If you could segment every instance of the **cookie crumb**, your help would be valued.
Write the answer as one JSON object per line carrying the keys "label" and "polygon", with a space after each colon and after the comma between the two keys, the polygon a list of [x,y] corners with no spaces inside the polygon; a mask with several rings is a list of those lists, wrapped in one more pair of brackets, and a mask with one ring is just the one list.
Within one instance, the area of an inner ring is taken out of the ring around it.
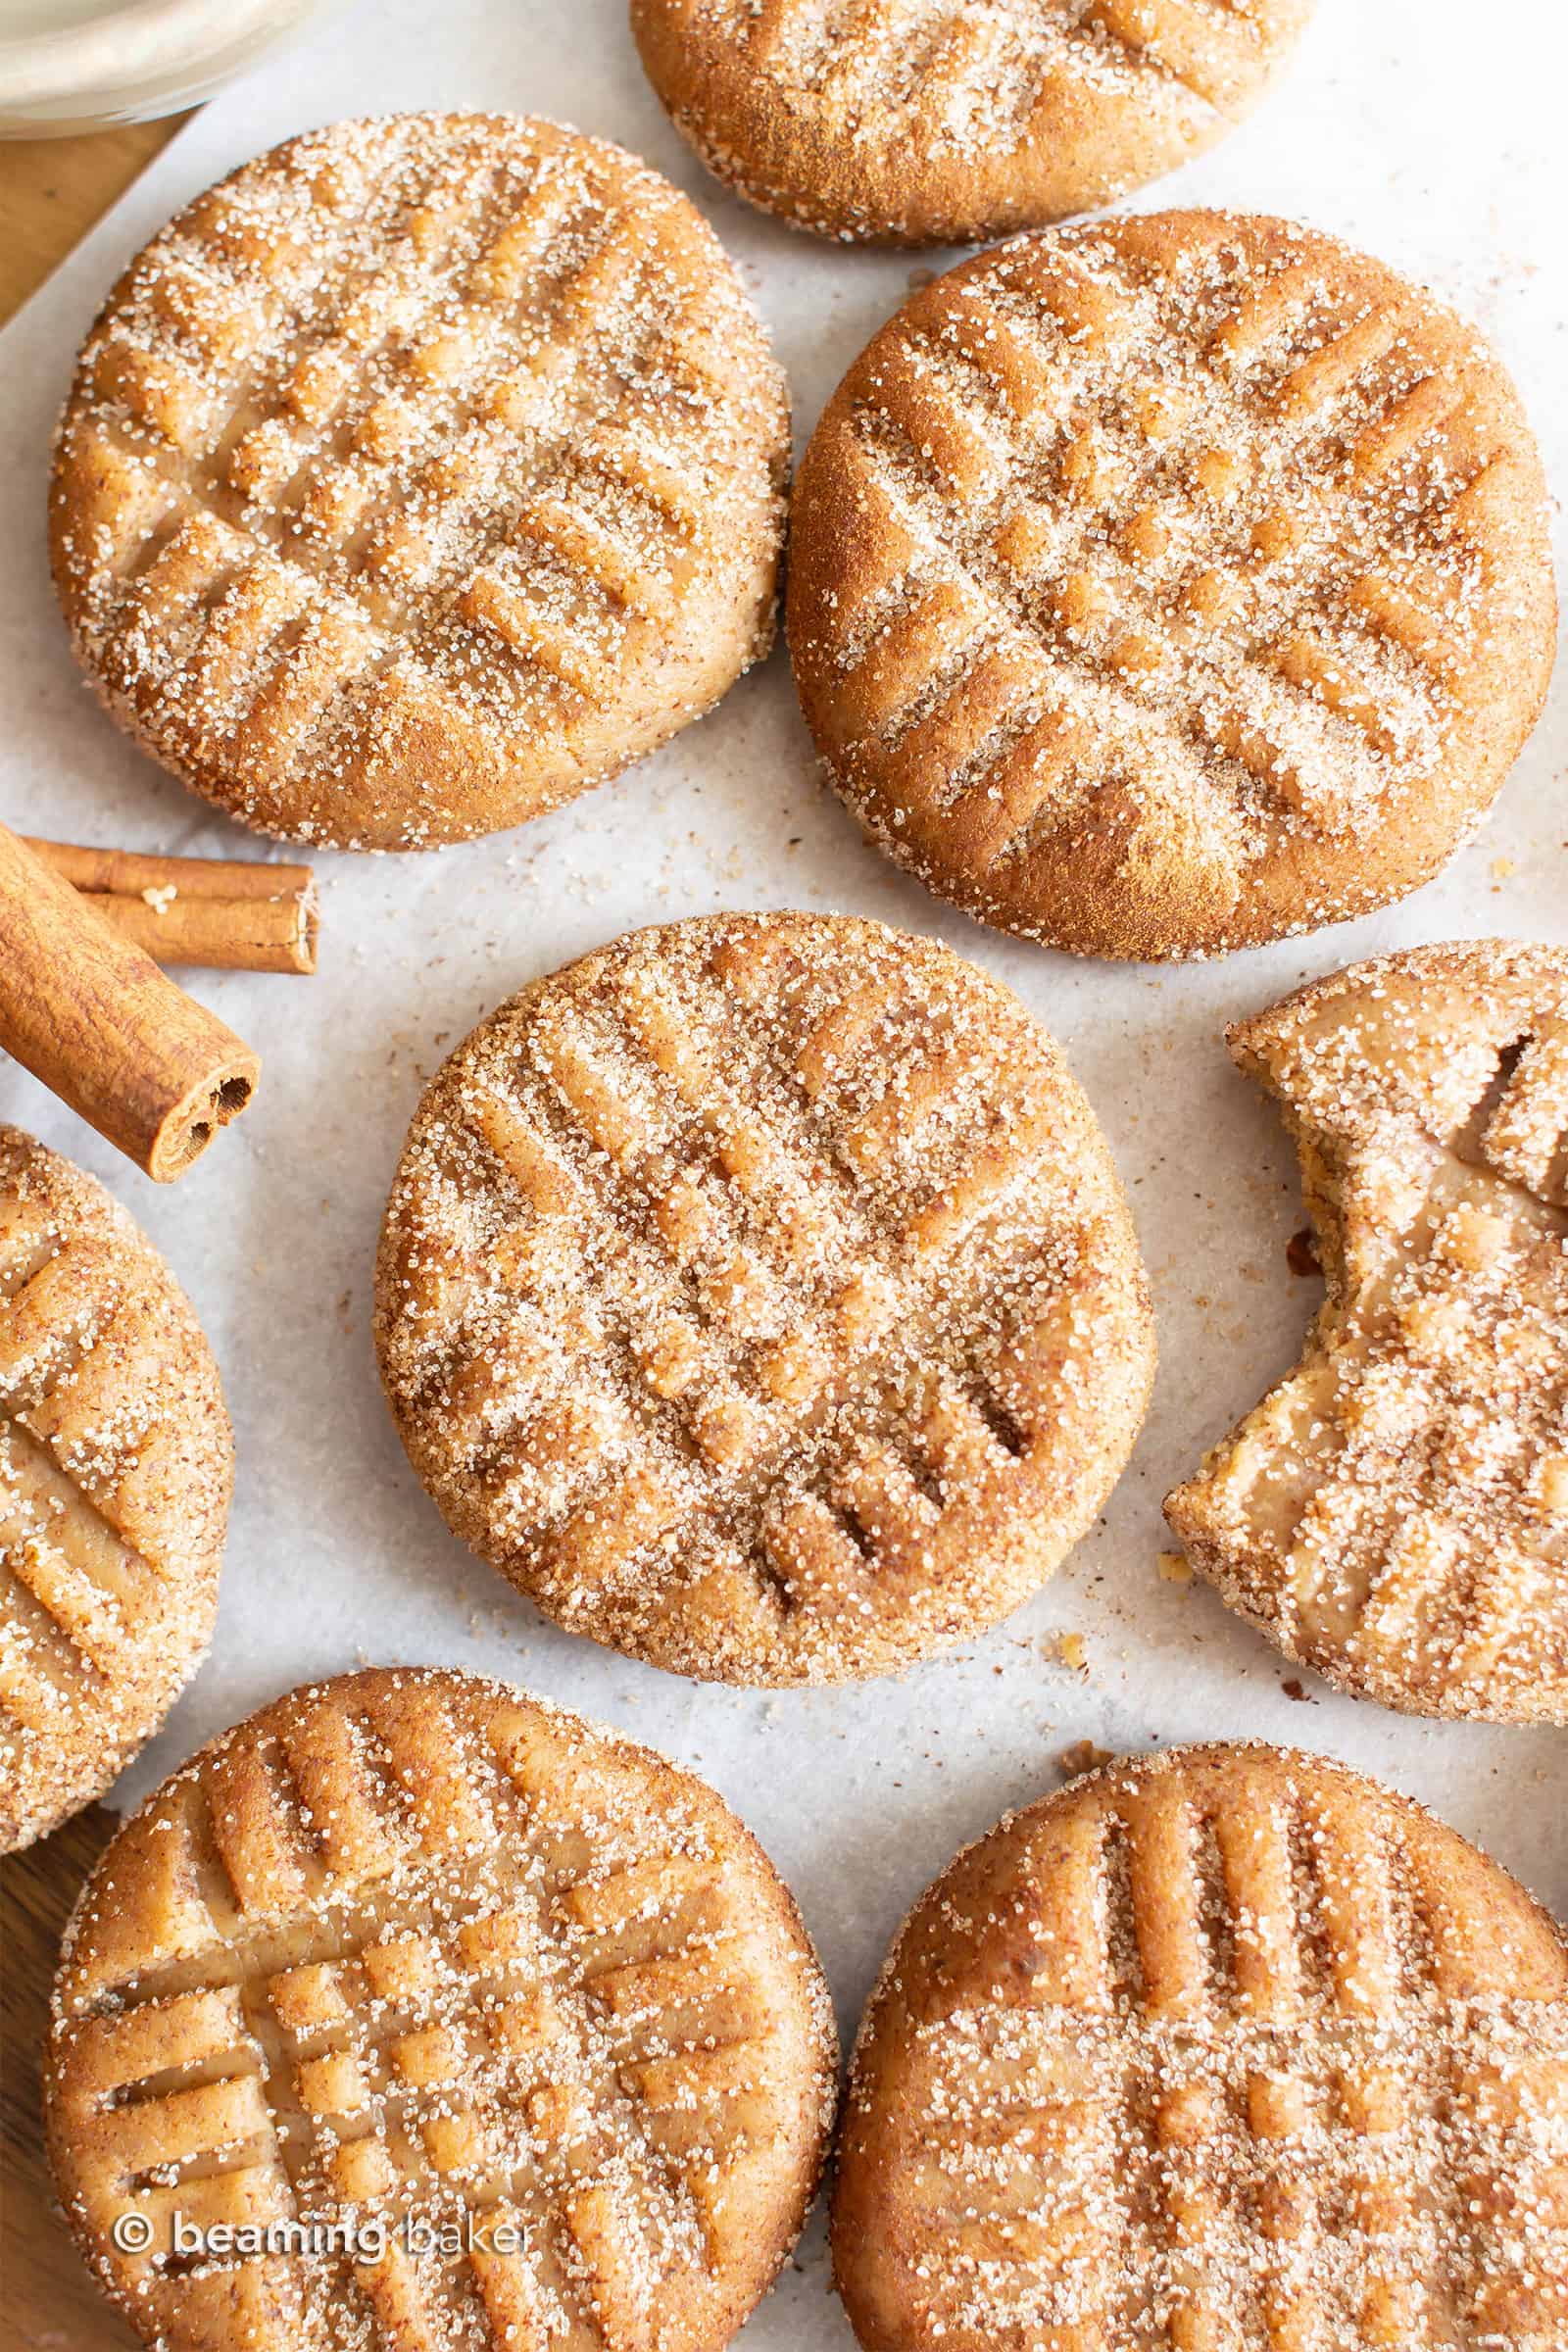
{"label": "cookie crumb", "polygon": [[1287,1264],[1292,1275],[1300,1278],[1321,1275],[1322,1269],[1311,1227],[1302,1227],[1292,1236],[1286,1247]]}
{"label": "cookie crumb", "polygon": [[1156,1564],[1160,1581],[1179,1586],[1189,1585],[1193,1580],[1193,1569],[1185,1554],[1178,1550],[1166,1550],[1159,1553]]}
{"label": "cookie crumb", "polygon": [[1060,1751],[1056,1759],[1058,1767],[1065,1778],[1072,1779],[1101,1768],[1113,1760],[1114,1752],[1084,1739],[1071,1744]]}

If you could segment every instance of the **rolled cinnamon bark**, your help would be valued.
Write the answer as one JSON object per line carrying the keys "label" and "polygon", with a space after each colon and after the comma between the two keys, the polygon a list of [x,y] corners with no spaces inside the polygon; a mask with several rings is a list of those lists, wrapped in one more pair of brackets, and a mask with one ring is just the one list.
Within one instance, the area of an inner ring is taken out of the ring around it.
{"label": "rolled cinnamon bark", "polygon": [[25,846],[75,889],[91,898],[96,911],[161,964],[310,974],[317,962],[318,907],[313,872],[306,866],[248,861],[187,858],[82,847],[23,836]]}
{"label": "rolled cinnamon bark", "polygon": [[202,1154],[218,1129],[246,1108],[259,1077],[260,1060],[226,1025],[169,979],[143,951],[118,933],[77,891],[16,836],[0,825],[0,1044],[157,1182],[176,1179]]}

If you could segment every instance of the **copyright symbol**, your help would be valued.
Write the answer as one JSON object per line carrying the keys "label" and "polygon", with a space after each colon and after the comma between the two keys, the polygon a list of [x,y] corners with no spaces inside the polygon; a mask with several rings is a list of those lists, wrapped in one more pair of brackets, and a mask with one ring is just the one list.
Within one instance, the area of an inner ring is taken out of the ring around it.
{"label": "copyright symbol", "polygon": [[138,2254],[147,2251],[153,2237],[153,2224],[146,2215],[132,2211],[121,2214],[113,2223],[110,2234],[114,2248],[123,2254]]}

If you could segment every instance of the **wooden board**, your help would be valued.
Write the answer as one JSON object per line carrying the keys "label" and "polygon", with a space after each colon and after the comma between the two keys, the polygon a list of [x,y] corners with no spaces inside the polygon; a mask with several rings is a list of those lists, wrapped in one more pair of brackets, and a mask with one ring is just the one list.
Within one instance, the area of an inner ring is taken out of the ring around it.
{"label": "wooden board", "polygon": [[152,122],[128,124],[105,131],[46,141],[0,141],[0,326],[12,316],[189,117],[182,115]]}
{"label": "wooden board", "polygon": [[49,1994],[62,1933],[80,1884],[119,1824],[115,1816],[94,1805],[47,1839],[0,1863],[0,2275],[5,2341],[18,2352],[127,2352],[136,2340],[100,2296],[56,2210],[42,2149],[38,2065],[47,2031]]}

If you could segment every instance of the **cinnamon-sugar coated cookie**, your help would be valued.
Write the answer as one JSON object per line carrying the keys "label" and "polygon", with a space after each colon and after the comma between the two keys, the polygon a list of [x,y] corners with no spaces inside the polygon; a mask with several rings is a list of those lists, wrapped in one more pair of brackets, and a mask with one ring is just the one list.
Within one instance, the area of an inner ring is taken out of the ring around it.
{"label": "cinnamon-sugar coated cookie", "polygon": [[1568,952],[1500,940],[1393,955],[1331,976],[1229,1033],[1237,1063],[1278,1098],[1298,1143],[1328,1293],[1298,1365],[1167,1499],[1166,1514],[1196,1566],[1282,1649],[1352,1691],[1411,1712],[1568,1724]]}
{"label": "cinnamon-sugar coated cookie", "polygon": [[694,206],[620,148],[520,115],[430,115],[338,123],[273,148],[187,207],[127,268],[87,339],[60,431],[50,506],[54,572],[79,659],[113,713],[170,769],[245,821],[274,834],[348,847],[421,848],[514,825],[615,772],[709,708],[770,643],[789,430],[784,383],[735,271]]}
{"label": "cinnamon-sugar coated cookie", "polygon": [[130,1218],[94,1179],[18,1129],[0,1125],[0,1853],[30,1843],[101,1793],[156,1729],[195,1668],[212,1633],[232,1479],[232,1442],[216,1365],[184,1293]]}
{"label": "cinnamon-sugar coated cookie", "polygon": [[986,240],[1102,205],[1213,146],[1256,102],[1283,65],[1311,9],[1311,0],[998,0],[958,8],[943,0],[631,0],[631,24],[648,74],[675,123],[711,171],[741,196],[796,225],[832,237],[914,244]]}
{"label": "cinnamon-sugar coated cookie", "polygon": [[831,778],[873,838],[939,894],[1002,928],[1083,953],[1157,958],[1219,952],[1334,922],[1397,898],[1433,874],[1488,809],[1544,702],[1554,644],[1554,607],[1540,459],[1509,378],[1480,337],[1421,291],[1317,232],[1259,217],[1176,212],[1090,224],[981,255],[914,295],[855,363],[818,424],[799,475],[792,529],[788,627],[802,706]]}
{"label": "cinnamon-sugar coated cookie", "polygon": [[1562,2118],[1568,2110],[1568,1948],[1552,1923],[1504,1871],[1415,1804],[1316,1756],[1248,1745],[1193,1748],[1114,1765],[1000,1823],[928,1888],[895,1942],[861,2027],[847,2100],[833,2219],[835,2275],[865,2352],[1553,2352],[1568,2336],[1568,2221]]}
{"label": "cinnamon-sugar coated cookie", "polygon": [[[156,2352],[430,2352],[462,2344],[466,2352],[719,2352],[771,2282],[800,2230],[825,2147],[835,2094],[835,2037],[823,1980],[794,1904],[761,1850],[710,1788],[654,1753],[502,1685],[456,1673],[383,1669],[290,1693],[201,1752],[156,1793],[107,1849],[83,1891],[61,1965],[45,2069],[48,2147],[66,2215],[100,2281]],[[188,2232],[228,2234],[193,2261]]]}
{"label": "cinnamon-sugar coated cookie", "polygon": [[844,916],[722,915],[636,932],[527,989],[474,1031],[432,1082],[410,1130],[382,1232],[375,1325],[386,1394],[414,1465],[455,1531],[562,1623],[670,1670],[739,1683],[780,1684],[883,1674],[988,1626],[1026,1599],[1093,1521],[1124,1463],[1147,1403],[1154,1349],[1146,1279],[1107,1146],[1056,1048],[1008,992],[939,945]]}

